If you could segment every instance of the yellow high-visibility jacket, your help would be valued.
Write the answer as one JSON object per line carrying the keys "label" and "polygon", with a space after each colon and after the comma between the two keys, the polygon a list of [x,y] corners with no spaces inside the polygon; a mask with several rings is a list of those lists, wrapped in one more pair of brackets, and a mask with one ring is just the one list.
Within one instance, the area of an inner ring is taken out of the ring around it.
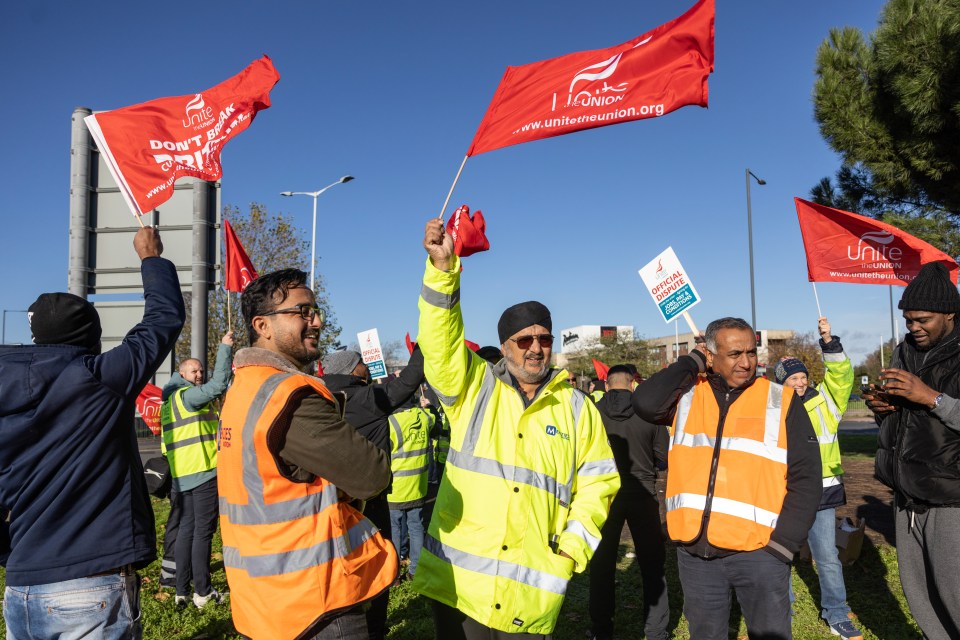
{"label": "yellow high-visibility jacket", "polygon": [[568,582],[574,571],[583,571],[601,539],[601,529],[621,482],[599,413],[587,396],[566,383],[566,371],[552,370],[536,398],[526,407],[520,391],[514,387],[502,361],[497,367],[474,355],[464,344],[464,330],[459,300],[460,264],[457,258],[449,272],[438,271],[428,260],[420,300],[419,344],[423,353],[426,378],[439,397],[451,424],[451,440],[445,471],[413,584],[416,591],[457,609],[485,626],[508,632],[546,634],[553,632]]}

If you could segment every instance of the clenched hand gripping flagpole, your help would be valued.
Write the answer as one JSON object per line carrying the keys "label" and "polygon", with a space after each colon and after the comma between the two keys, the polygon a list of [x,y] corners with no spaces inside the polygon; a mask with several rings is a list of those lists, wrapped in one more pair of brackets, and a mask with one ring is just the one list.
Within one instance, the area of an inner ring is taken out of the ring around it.
{"label": "clenched hand gripping flagpole", "polygon": [[457,173],[440,213],[442,217],[469,156],[508,146],[598,127],[661,116],[687,105],[708,106],[708,76],[713,71],[715,0],[700,0],[683,15],[625,43],[602,50],[579,52],[521,66],[507,68]]}

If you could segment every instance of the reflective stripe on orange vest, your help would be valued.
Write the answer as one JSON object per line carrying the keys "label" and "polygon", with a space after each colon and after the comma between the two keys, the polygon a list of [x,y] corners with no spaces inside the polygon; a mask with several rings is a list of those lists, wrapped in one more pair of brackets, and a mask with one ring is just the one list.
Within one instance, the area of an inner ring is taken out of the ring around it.
{"label": "reflective stripe on orange vest", "polygon": [[692,542],[700,536],[705,512],[709,514],[707,539],[714,547],[742,551],[755,550],[766,545],[776,525],[786,491],[787,452],[786,443],[786,416],[794,391],[758,378],[728,408],[720,434],[720,408],[709,382],[702,380],[680,398],[677,408],[668,457],[669,467],[666,500],[668,530],[672,539],[682,542]]}
{"label": "reflective stripe on orange vest", "polygon": [[233,386],[227,393],[221,417],[221,445],[218,474],[224,563],[231,594],[231,609],[236,630],[256,640],[263,638],[282,640],[295,638],[319,621],[375,597],[390,585],[397,575],[397,556],[392,546],[382,538],[374,525],[353,507],[338,498],[337,487],[320,476],[308,483],[293,482],[281,474],[267,437],[275,425],[289,423],[289,401],[308,390],[335,403],[332,395],[319,379],[307,375],[281,372],[269,366],[238,367]]}

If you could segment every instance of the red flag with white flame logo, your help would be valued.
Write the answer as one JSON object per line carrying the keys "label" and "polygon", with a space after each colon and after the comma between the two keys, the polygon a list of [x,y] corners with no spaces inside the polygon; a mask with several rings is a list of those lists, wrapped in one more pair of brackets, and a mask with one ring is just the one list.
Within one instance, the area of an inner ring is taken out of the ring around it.
{"label": "red flag with white flame logo", "polygon": [[136,408],[144,422],[154,435],[159,435],[162,429],[160,413],[162,401],[162,393],[160,388],[150,383],[147,383],[136,399]]}
{"label": "red flag with white flame logo", "polygon": [[470,156],[512,145],[597,127],[664,115],[687,105],[708,106],[708,76],[713,71],[715,0],[700,0],[681,16],[625,43],[606,49],[574,53],[517,67],[508,67],[466,155]]}
{"label": "red flag with white flame logo", "polygon": [[225,243],[224,290],[241,293],[258,275],[237,236],[227,220],[223,221]]}
{"label": "red flag with white flame logo", "polygon": [[950,256],[929,244],[893,226],[868,217],[795,198],[796,207],[807,259],[809,282],[839,282],[863,284],[880,284],[905,286],[916,277],[922,265],[931,262],[942,262],[949,270],[951,279],[956,286],[959,266]]}
{"label": "red flag with white flame logo", "polygon": [[178,177],[189,176],[209,181],[221,178],[220,152],[226,142],[249,126],[259,110],[270,107],[269,92],[280,78],[269,57],[263,56],[235,76],[203,92],[183,96],[162,98],[132,106],[94,114],[84,119],[115,181],[134,215],[141,216],[164,203],[173,195],[173,186]]}

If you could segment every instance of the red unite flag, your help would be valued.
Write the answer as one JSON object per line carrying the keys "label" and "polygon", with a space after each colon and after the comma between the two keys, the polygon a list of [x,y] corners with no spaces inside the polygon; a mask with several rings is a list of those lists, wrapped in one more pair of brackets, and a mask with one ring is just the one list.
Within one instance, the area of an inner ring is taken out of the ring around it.
{"label": "red unite flag", "polygon": [[592,359],[592,362],[597,375],[597,378],[602,381],[606,381],[609,369],[609,367],[603,363],[595,359]]}
{"label": "red unite flag", "polygon": [[949,270],[951,279],[956,286],[958,278],[958,265],[950,256],[929,244],[893,226],[868,217],[795,198],[796,207],[807,259],[809,282],[839,282],[863,284],[883,284],[904,286],[916,277],[922,265],[932,262],[942,262]]}
{"label": "red unite flag", "polygon": [[259,277],[243,247],[228,221],[224,220],[223,224],[225,240],[225,263],[224,290],[240,293],[254,280]]}
{"label": "red unite flag", "polygon": [[173,185],[179,177],[190,176],[210,181],[221,178],[220,152],[226,142],[249,126],[259,110],[270,107],[269,92],[280,78],[269,57],[265,56],[252,63],[237,75],[205,91],[185,96],[162,98],[132,106],[94,114],[84,119],[115,181],[134,215],[141,216],[166,202],[173,194]]}
{"label": "red unite flag", "polygon": [[154,435],[159,435],[162,429],[161,424],[161,415],[162,393],[160,388],[148,382],[136,399],[136,408],[144,422]]}
{"label": "red unite flag", "polygon": [[508,67],[466,155],[470,156],[512,145],[597,127],[664,115],[687,105],[708,106],[708,77],[714,67],[714,0],[701,0],[681,16],[625,43],[607,49],[579,52],[518,67]]}

